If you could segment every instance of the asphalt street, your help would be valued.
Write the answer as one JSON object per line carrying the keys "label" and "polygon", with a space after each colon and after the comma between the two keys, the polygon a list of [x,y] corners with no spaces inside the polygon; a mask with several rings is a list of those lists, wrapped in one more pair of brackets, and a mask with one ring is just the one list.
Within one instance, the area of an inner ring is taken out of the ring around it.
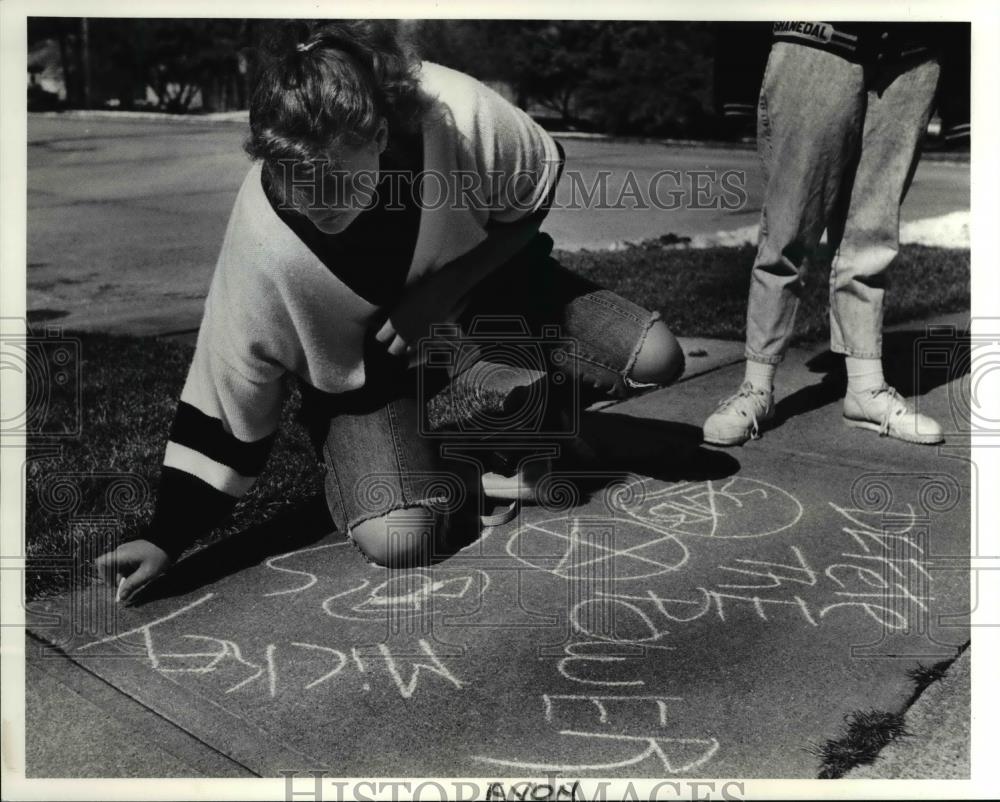
{"label": "asphalt street", "polygon": [[[41,319],[48,314],[63,327],[154,334],[196,328],[233,199],[250,163],[240,148],[246,128],[237,123],[91,119],[30,115],[28,121],[27,307]],[[561,249],[602,248],[663,235],[692,236],[736,229],[754,223],[759,215],[761,183],[756,154],[750,150],[566,139],[567,168],[546,227]],[[935,161],[921,164],[903,211],[904,222],[933,217],[969,208],[969,165]]]}

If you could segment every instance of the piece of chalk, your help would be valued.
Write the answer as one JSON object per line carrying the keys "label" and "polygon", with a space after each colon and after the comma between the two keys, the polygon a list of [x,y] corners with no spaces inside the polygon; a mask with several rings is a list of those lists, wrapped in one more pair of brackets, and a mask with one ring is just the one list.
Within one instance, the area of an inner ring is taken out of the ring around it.
{"label": "piece of chalk", "polygon": [[121,591],[123,586],[125,582],[125,578],[123,576],[119,581],[117,588],[115,600],[116,604],[121,602]]}

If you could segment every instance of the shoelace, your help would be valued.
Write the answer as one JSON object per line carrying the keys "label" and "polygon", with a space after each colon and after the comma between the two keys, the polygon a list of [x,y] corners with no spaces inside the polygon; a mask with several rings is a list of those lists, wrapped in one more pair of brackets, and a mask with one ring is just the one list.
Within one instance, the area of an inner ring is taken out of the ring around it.
{"label": "shoelace", "polygon": [[888,394],[889,401],[880,423],[879,436],[888,436],[890,427],[891,418],[900,416],[908,412],[909,408],[904,398],[900,395],[896,389],[888,385],[884,385],[871,393],[872,400],[883,394]]}
{"label": "shoelace", "polygon": [[[738,392],[718,403],[718,409],[723,409],[743,398],[750,400],[753,395],[765,395],[762,391],[754,390],[751,384],[745,382],[740,388]],[[752,440],[760,439],[760,432],[758,420],[755,411],[755,406],[751,401],[749,413],[752,423],[750,435]]]}

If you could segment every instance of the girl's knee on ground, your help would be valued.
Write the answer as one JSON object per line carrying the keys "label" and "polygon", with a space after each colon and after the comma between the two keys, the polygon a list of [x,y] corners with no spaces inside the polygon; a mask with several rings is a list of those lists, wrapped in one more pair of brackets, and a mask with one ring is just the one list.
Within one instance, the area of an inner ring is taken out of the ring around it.
{"label": "girl's knee on ground", "polygon": [[657,320],[648,329],[636,355],[628,378],[639,384],[668,384],[680,377],[684,369],[684,354],[678,341],[662,320]]}
{"label": "girl's knee on ground", "polygon": [[415,506],[392,511],[384,515],[366,519],[350,529],[350,537],[367,559],[378,565],[393,568],[404,568],[429,565],[440,552],[447,536],[451,518],[447,513],[423,506]]}

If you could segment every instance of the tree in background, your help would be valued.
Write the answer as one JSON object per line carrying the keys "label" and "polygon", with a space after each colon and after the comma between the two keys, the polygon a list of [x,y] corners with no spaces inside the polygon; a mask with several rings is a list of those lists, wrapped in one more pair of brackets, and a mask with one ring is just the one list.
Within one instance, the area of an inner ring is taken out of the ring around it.
{"label": "tree in background", "polygon": [[[672,136],[701,136],[711,133],[712,35],[707,24],[686,22],[498,20],[402,20],[400,30],[411,37],[422,56],[505,87],[517,104],[556,126],[604,131],[609,133]],[[68,106],[103,106],[109,102],[124,110],[146,103],[147,87],[155,98],[155,109],[184,113],[198,100],[205,111],[247,108],[253,65],[253,48],[277,21],[237,19],[154,19],[94,18],[31,18],[27,29],[32,54],[58,53]],[[44,65],[31,63],[36,74]]]}
{"label": "tree in background", "polygon": [[598,46],[599,58],[589,69],[578,93],[578,105],[596,129],[609,133],[699,137],[708,134],[712,125],[712,58],[713,36],[708,24],[681,22],[614,22],[603,26]]}
{"label": "tree in background", "polygon": [[522,107],[536,106],[554,114],[560,125],[592,128],[613,133],[685,136],[698,136],[711,126],[712,56],[713,38],[708,24],[683,22],[431,20],[420,22],[414,34],[416,46],[423,56],[483,79],[507,83]]}
{"label": "tree in background", "polygon": [[[80,39],[80,20],[72,18],[48,17],[28,18],[29,69],[33,72],[42,73],[47,65],[32,58],[36,53],[45,58],[50,58],[49,49],[58,59],[67,101],[68,105],[83,106],[83,93]],[[46,46],[52,43],[56,44],[53,49]],[[39,44],[45,49],[40,53]]]}
{"label": "tree in background", "polygon": [[[245,50],[251,43],[257,27],[256,21],[237,19],[148,19],[92,18],[88,20],[88,46],[85,53],[80,20],[68,18],[30,18],[28,28],[29,51],[41,48],[51,39],[57,42],[67,106],[102,106],[112,99],[119,108],[132,109],[138,103],[145,104],[148,86],[156,98],[155,107],[168,112],[188,112],[195,97],[200,95],[204,111],[246,107],[248,100],[247,68]],[[89,88],[84,85],[84,62],[89,52]]]}
{"label": "tree in background", "polygon": [[423,57],[467,73],[482,80],[505,83],[509,88],[519,106],[536,105],[556,116],[562,125],[572,125],[576,120],[576,96],[590,69],[596,62],[595,46],[606,23],[585,21],[449,20],[426,20],[419,23],[414,34],[415,44]]}

